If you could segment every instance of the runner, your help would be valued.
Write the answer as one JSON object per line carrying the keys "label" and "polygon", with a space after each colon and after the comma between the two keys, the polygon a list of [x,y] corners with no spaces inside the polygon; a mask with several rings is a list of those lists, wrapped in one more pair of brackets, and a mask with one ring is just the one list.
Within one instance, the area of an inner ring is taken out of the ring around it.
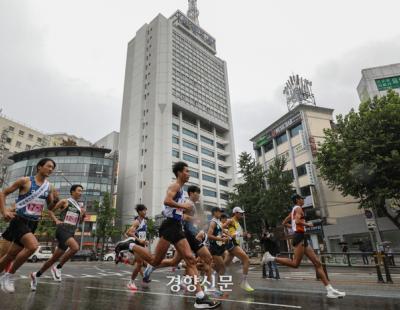
{"label": "runner", "polygon": [[[142,204],[137,204],[136,209],[138,215],[133,222],[132,226],[127,230],[126,235],[128,238],[130,237],[139,238],[142,247],[148,246],[147,235],[147,222],[146,218],[147,208]],[[144,262],[139,255],[135,255],[135,264],[134,262],[135,267],[132,273],[131,278],[127,286],[130,289],[135,291],[137,288],[134,281],[139,273],[141,273],[142,267]],[[115,258],[118,259],[118,257]]]}
{"label": "runner", "polygon": [[[51,267],[51,273],[55,281],[61,282],[62,278],[62,266],[79,250],[79,246],[74,236],[77,226],[84,219],[85,213],[85,209],[81,207],[78,201],[81,199],[83,189],[82,185],[76,184],[71,186],[70,191],[71,197],[67,199],[62,199],[49,211],[49,215],[56,225],[56,238],[58,242],[58,246],[50,259],[43,264],[39,271],[30,274],[31,282],[31,290],[36,291],[38,279],[45,271]],[[57,209],[61,209],[60,218],[58,220],[54,213]],[[54,264],[60,259],[59,263],[55,267]]]}
{"label": "runner", "polygon": [[[182,225],[183,211],[190,211],[193,206],[192,202],[185,201],[183,186],[190,178],[188,166],[185,162],[178,162],[173,165],[173,172],[176,177],[176,181],[169,186],[167,192],[164,202],[163,214],[166,218],[162,223],[159,230],[159,234],[160,238],[157,245],[154,256],[149,253],[149,251],[140,246],[140,241],[136,238],[132,238],[118,243],[116,249],[117,252],[128,249],[134,253],[140,255],[146,262],[155,267],[159,266],[166,254],[171,243],[173,244],[186,263],[188,275],[193,278],[198,275],[198,271],[196,267],[196,260],[192,253],[190,246],[185,236]],[[196,283],[196,295],[195,308],[211,309],[219,306],[220,302],[211,300],[203,291],[199,283]]]}
{"label": "runner", "polygon": [[[306,255],[310,261],[314,264],[315,268],[327,291],[327,298],[343,298],[346,294],[333,288],[329,282],[324,271],[321,263],[311,247],[308,243],[307,237],[305,235],[305,227],[313,227],[313,223],[309,222],[310,223],[305,222],[304,213],[302,206],[304,205],[304,198],[297,194],[296,194],[291,197],[293,202],[295,205],[289,215],[285,219],[282,224],[292,229],[294,233],[292,244],[294,248],[294,259],[274,257],[268,252],[265,253],[263,257],[263,263],[267,263],[273,261],[286,266],[294,268],[298,268],[304,255]],[[291,220],[291,226],[289,223]]]}
{"label": "runner", "polygon": [[224,275],[225,271],[224,258],[223,256],[226,249],[226,244],[228,240],[227,236],[224,233],[221,221],[220,220],[223,211],[218,207],[214,207],[211,212],[213,217],[210,224],[208,231],[208,237],[210,245],[210,252],[213,258],[214,265],[214,269],[215,269],[219,276]]}
{"label": "runner", "polygon": [[224,225],[223,223],[223,228],[228,228],[229,234],[231,238],[227,244],[228,255],[225,260],[225,266],[227,266],[231,263],[233,258],[236,257],[242,262],[243,266],[243,272],[240,287],[248,292],[253,292],[254,290],[249,284],[247,278],[250,263],[248,255],[244,251],[240,246],[239,238],[243,236],[243,231],[239,221],[242,217],[244,212],[240,207],[236,207],[232,210],[233,214],[232,218],[228,220]]}
{"label": "runner", "polygon": [[[208,236],[203,231],[198,229],[198,226],[201,225],[201,221],[196,210],[195,204],[199,201],[201,191],[199,187],[192,185],[194,186],[189,186],[187,192],[189,197],[189,201],[193,203],[193,208],[189,211],[185,210],[183,216],[184,219],[183,223],[185,238],[187,239],[191,249],[198,258],[198,265],[200,265],[208,280],[212,285],[208,290],[218,295],[220,295],[219,291],[215,288],[214,281],[212,281],[212,270],[211,266],[212,262],[212,257],[207,247],[204,246]],[[176,251],[172,259],[164,259],[157,268],[167,267],[171,266],[176,268],[182,259],[182,257],[178,251]],[[156,268],[150,265],[145,269],[143,281],[148,282],[151,274]]]}
{"label": "runner", "polygon": [[[5,188],[0,194],[0,211],[5,220],[10,221],[9,226],[3,234],[3,238],[13,243],[6,253],[0,260],[0,273],[12,262],[10,269],[0,278],[0,285],[4,292],[11,293],[15,293],[14,278],[14,274],[38,248],[38,242],[34,234],[43,211],[46,207],[51,208],[58,198],[58,194],[49,183],[47,179],[56,167],[56,163],[51,158],[43,158],[36,165],[37,172],[35,176],[20,178],[9,187]],[[16,208],[15,212],[5,208],[5,198],[17,190],[19,191],[15,206]]]}

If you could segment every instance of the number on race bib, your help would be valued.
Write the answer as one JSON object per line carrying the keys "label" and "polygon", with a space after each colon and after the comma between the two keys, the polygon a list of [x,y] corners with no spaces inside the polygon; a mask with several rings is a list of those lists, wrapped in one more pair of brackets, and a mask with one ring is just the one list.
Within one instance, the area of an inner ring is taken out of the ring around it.
{"label": "number on race bib", "polygon": [[68,211],[65,217],[64,222],[64,223],[72,225],[76,225],[78,221],[79,217],[76,213],[69,211]]}

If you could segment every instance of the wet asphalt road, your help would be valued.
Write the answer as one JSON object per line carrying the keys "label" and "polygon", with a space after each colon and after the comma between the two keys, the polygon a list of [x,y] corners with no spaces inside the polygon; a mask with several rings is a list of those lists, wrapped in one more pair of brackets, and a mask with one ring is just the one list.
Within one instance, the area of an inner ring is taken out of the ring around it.
{"label": "wet asphalt road", "polygon": [[[133,292],[125,288],[130,276],[131,266],[111,263],[92,262],[88,263],[73,262],[66,265],[63,269],[63,280],[61,284],[53,281],[49,272],[42,276],[36,292],[30,292],[28,275],[31,271],[35,271],[40,267],[40,263],[33,264],[29,263],[23,266],[18,273],[15,294],[6,294],[0,291],[0,309],[97,309],[116,309],[120,310],[129,309],[193,309],[194,298],[193,294],[173,293],[166,285],[170,279],[166,277],[174,275],[169,268],[156,271],[153,275],[153,281],[148,288],[142,287],[138,279],[137,284],[139,291]],[[252,293],[243,292],[235,283],[232,292],[227,292],[223,299],[220,309],[300,309],[353,310],[364,309],[383,310],[400,309],[400,289],[398,299],[395,291],[385,297],[379,297],[379,291],[375,294],[358,290],[351,294],[351,283],[346,287],[338,287],[347,291],[348,295],[344,299],[336,300],[326,300],[323,287],[318,283],[314,283],[303,276],[299,278],[289,276],[279,281],[261,279],[258,267],[249,272],[249,282],[257,290]],[[237,284],[240,279],[240,266],[235,266],[230,270],[234,275],[233,281]]]}

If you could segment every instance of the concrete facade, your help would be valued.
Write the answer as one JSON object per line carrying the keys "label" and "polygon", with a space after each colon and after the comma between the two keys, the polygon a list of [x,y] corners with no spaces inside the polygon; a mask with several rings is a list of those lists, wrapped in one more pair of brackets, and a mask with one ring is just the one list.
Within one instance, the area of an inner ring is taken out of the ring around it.
{"label": "concrete facade", "polygon": [[134,211],[135,204],[144,203],[148,208],[148,215],[154,217],[160,214],[163,200],[168,184],[173,180],[172,167],[173,162],[182,160],[188,163],[191,171],[191,183],[201,186],[203,197],[203,205],[207,209],[217,205],[222,207],[226,206],[226,195],[231,189],[234,182],[235,170],[235,158],[226,63],[215,55],[215,40],[201,28],[193,23],[182,12],[178,11],[168,19],[160,14],[148,24],[141,27],[128,45],[119,145],[120,165],[117,206],[122,218],[122,224],[127,224],[127,220]]}
{"label": "concrete facade", "polygon": [[361,71],[362,77],[358,85],[357,90],[359,97],[361,101],[365,101],[376,96],[381,96],[386,95],[387,89],[391,88],[396,91],[400,93],[400,63],[396,63],[398,64],[394,64],[370,68],[364,69]]}

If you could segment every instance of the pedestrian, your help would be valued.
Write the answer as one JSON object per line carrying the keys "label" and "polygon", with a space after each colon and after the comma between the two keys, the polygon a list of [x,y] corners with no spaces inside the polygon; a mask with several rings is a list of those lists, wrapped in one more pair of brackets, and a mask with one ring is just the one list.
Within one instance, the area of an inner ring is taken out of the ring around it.
{"label": "pedestrian", "polygon": [[386,246],[386,252],[388,260],[390,266],[395,266],[395,263],[393,251],[391,247],[390,246]]}
{"label": "pedestrian", "polygon": [[[278,245],[273,233],[268,232],[264,232],[262,238],[261,237],[261,242],[264,248],[264,252],[269,252],[271,255],[276,256],[280,253]],[[278,267],[275,261],[271,261],[267,263],[268,264],[263,263],[263,278],[276,279],[276,280],[280,279]],[[266,270],[266,264],[268,267],[268,275],[267,277]]]}
{"label": "pedestrian", "polygon": [[366,242],[361,240],[360,241],[359,249],[362,253],[362,258],[364,266],[365,265],[369,265],[368,254],[367,255],[368,246]]}

